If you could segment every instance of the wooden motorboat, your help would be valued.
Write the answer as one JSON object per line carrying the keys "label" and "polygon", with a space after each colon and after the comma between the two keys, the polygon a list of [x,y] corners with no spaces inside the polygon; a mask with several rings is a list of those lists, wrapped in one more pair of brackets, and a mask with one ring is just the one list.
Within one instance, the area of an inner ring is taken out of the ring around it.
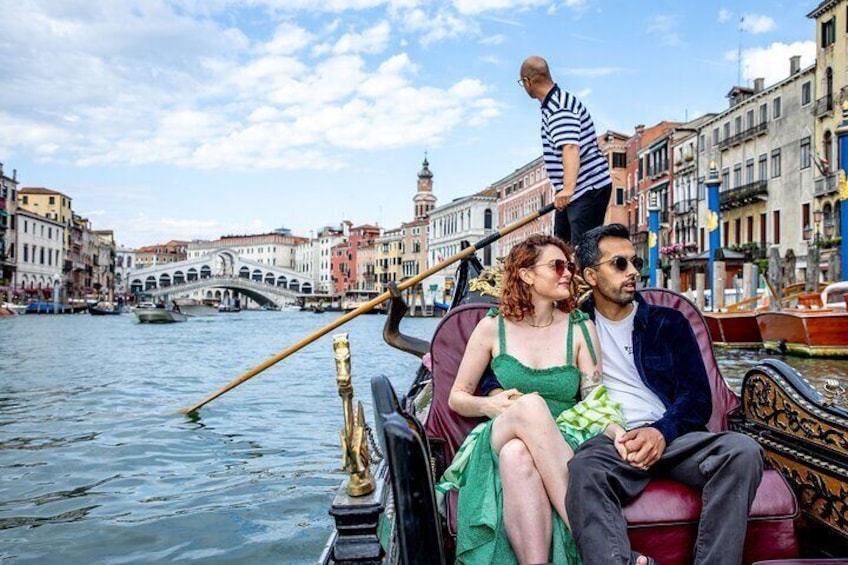
{"label": "wooden motorboat", "polygon": [[788,354],[813,357],[848,357],[848,314],[845,310],[821,309],[785,309],[775,312],[761,312],[756,315],[765,350]]}
{"label": "wooden motorboat", "polygon": [[174,309],[158,308],[152,308],[136,309],[134,312],[137,318],[140,323],[167,323],[184,322],[188,319],[187,315],[175,310]]}
{"label": "wooden motorboat", "polygon": [[714,346],[720,347],[754,349],[762,348],[762,341],[755,311],[737,311],[733,312],[703,312]]}
{"label": "wooden motorboat", "polygon": [[[472,256],[460,266],[452,306],[440,323],[431,342],[404,335],[398,329],[407,307],[399,296],[393,298],[383,334],[388,344],[422,358],[422,363],[407,393],[399,399],[385,376],[372,379],[375,429],[379,445],[374,444],[374,491],[354,498],[346,491],[352,479],[343,482],[330,510],[336,525],[319,563],[451,563],[454,545],[453,514],[441,518],[436,511],[432,485],[450,461],[463,436],[477,421],[458,417],[447,408],[446,399],[467,338],[494,298],[481,285],[468,284],[474,274],[481,273]],[[799,374],[792,382],[795,391],[778,394],[776,385],[761,385],[762,379],[791,369],[769,362],[748,371],[741,399],[725,385],[713,356],[709,330],[698,309],[681,295],[663,290],[642,291],[645,299],[682,310],[692,324],[710,375],[714,411],[708,427],[712,430],[734,429],[751,435],[766,448],[773,469],[766,472],[749,522],[744,564],[765,560],[848,556],[848,435],[844,395],[826,399],[815,393]],[[700,494],[668,481],[655,481],[646,492],[624,509],[633,549],[644,551],[666,565],[691,563],[695,529],[700,511]],[[777,452],[788,454],[793,466],[781,462]],[[812,522],[825,526],[814,530]]]}

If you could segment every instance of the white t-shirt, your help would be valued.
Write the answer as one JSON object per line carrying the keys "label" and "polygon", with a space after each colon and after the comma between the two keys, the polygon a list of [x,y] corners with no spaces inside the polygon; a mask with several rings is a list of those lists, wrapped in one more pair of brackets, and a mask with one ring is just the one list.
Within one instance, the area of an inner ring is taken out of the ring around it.
{"label": "white t-shirt", "polygon": [[603,358],[603,380],[612,401],[620,403],[626,423],[626,428],[630,429],[651,424],[658,420],[665,414],[666,408],[662,402],[641,380],[635,365],[633,350],[633,329],[638,303],[634,302],[634,308],[627,317],[619,321],[612,321],[602,316],[599,312],[595,311],[595,322]]}

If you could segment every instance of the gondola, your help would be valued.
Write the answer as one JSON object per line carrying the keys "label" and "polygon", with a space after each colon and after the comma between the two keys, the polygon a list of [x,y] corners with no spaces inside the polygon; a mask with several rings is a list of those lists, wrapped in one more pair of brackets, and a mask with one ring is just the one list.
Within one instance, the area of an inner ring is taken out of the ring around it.
{"label": "gondola", "polygon": [[[399,398],[387,376],[372,377],[373,426],[365,424],[364,417],[345,419],[360,423],[359,444],[345,443],[348,477],[340,487],[329,511],[336,525],[318,562],[326,564],[369,563],[437,564],[453,562],[455,501],[450,499],[448,516],[438,515],[433,487],[466,434],[479,420],[458,417],[447,407],[447,396],[470,333],[495,300],[479,262],[473,254],[459,264],[455,297],[429,342],[404,335],[398,328],[407,308],[398,292],[393,296],[383,334],[387,344],[423,359],[409,390]],[[798,559],[847,558],[829,562],[848,563],[848,417],[845,391],[839,383],[828,383],[828,391],[817,392],[795,371],[780,361],[765,360],[744,375],[741,398],[728,388],[715,361],[707,323],[693,303],[680,294],[659,288],[639,291],[647,301],[674,307],[686,314],[699,341],[711,381],[713,412],[708,428],[712,430],[732,429],[750,435],[764,447],[768,465],[750,516],[743,563],[796,563]],[[658,480],[624,509],[633,550],[646,552],[665,565],[691,564],[700,503],[699,493],[670,480]],[[351,452],[355,460],[375,459],[368,472],[351,467]],[[367,476],[374,488],[369,493],[354,496]],[[376,436],[368,451],[364,430]]]}

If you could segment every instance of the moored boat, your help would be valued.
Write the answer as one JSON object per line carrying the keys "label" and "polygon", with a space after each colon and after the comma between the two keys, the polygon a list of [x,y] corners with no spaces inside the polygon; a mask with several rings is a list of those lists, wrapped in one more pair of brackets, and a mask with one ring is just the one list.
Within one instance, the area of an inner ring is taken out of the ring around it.
{"label": "moored boat", "polygon": [[756,317],[757,313],[753,311],[738,311],[734,312],[704,312],[704,317],[707,323],[714,346],[745,349],[754,349],[762,347],[762,339]]}
{"label": "moored boat", "polygon": [[808,310],[804,309],[787,309],[775,312],[761,312],[756,315],[765,350],[811,357],[848,357],[848,314],[844,309],[840,311],[829,309]]}

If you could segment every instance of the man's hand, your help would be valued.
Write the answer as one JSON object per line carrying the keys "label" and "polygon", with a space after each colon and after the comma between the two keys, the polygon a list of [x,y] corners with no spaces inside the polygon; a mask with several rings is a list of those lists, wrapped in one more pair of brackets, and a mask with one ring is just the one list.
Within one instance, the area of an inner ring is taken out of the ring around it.
{"label": "man's hand", "polygon": [[664,452],[666,445],[665,439],[658,429],[651,427],[643,427],[626,432],[620,439],[626,449],[627,455],[626,460],[635,467],[647,470],[658,461]]}
{"label": "man's hand", "polygon": [[567,191],[565,188],[555,193],[555,199],[554,204],[556,209],[560,211],[565,209],[570,202],[573,195],[573,191]]}
{"label": "man's hand", "polygon": [[499,415],[512,405],[522,394],[518,389],[512,389],[504,390],[496,394],[487,397],[487,401],[482,410],[485,415],[491,419],[493,419]]}

